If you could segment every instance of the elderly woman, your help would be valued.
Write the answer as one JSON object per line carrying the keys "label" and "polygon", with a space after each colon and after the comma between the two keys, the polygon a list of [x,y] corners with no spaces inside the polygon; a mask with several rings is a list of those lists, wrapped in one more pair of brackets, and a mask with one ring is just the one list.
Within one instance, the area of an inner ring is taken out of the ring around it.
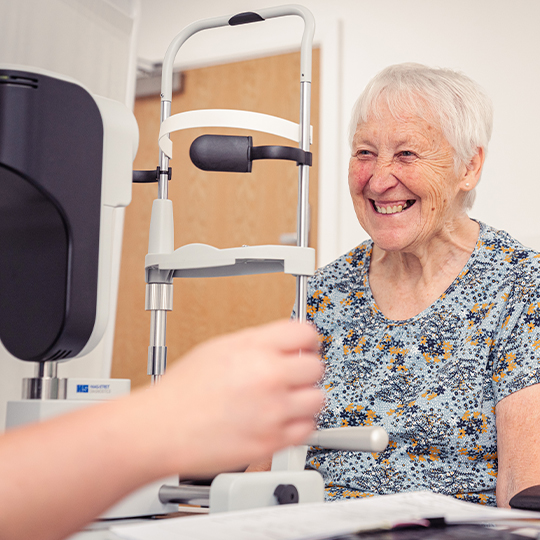
{"label": "elderly woman", "polygon": [[311,449],[307,465],[323,473],[329,499],[425,489],[475,502],[504,506],[517,491],[540,482],[540,385],[540,256],[503,232],[467,217],[482,170],[492,126],[492,105],[478,85],[461,73],[411,64],[388,67],[371,81],[355,105],[351,127],[351,153],[348,182],[358,220],[371,239],[317,272],[310,282],[308,315],[320,333],[326,370],[322,383],[327,392],[327,402],[319,417],[319,428],[380,424],[389,432],[389,448],[377,454]]}

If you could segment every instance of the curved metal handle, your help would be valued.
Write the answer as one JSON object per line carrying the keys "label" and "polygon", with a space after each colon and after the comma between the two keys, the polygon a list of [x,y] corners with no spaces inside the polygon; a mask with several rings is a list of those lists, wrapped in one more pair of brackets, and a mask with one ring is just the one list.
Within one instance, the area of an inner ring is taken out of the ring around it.
{"label": "curved metal handle", "polygon": [[296,15],[303,18],[305,26],[301,46],[301,82],[311,82],[311,55],[315,24],[314,18],[311,12],[305,7],[293,4],[268,8],[251,12],[219,17],[206,19],[194,22],[186,27],[174,38],[168,48],[163,61],[161,95],[162,101],[172,101],[172,80],[174,60],[180,48],[188,38],[201,31],[207,29],[243,24],[290,15]]}

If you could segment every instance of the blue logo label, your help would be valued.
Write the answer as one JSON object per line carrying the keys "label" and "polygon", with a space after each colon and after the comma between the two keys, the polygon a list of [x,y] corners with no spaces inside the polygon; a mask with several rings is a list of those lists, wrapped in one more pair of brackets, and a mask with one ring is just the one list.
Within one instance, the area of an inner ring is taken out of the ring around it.
{"label": "blue logo label", "polygon": [[77,385],[77,393],[87,393],[89,392],[89,388],[88,385]]}

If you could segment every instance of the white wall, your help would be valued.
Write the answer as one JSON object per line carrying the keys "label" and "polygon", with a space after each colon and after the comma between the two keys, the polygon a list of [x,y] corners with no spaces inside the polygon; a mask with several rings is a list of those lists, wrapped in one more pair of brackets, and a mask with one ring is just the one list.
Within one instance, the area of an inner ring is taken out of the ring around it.
{"label": "white wall", "polygon": [[[340,2],[352,6],[357,6],[357,15],[345,23],[343,60],[346,72],[342,96],[345,110],[350,110],[357,95],[372,74],[392,63],[414,61],[459,69],[479,82],[493,99],[495,110],[494,132],[482,180],[478,188],[477,202],[471,211],[470,215],[509,232],[528,245],[540,250],[540,221],[535,203],[540,195],[540,177],[537,165],[537,147],[540,141],[537,127],[540,121],[540,103],[537,97],[540,89],[540,68],[537,57],[540,46],[540,36],[537,30],[540,19],[540,3],[533,0],[453,0],[449,2],[435,2],[428,0],[380,0],[376,2]],[[355,242],[356,220],[350,211],[342,214],[340,250],[346,249]],[[349,195],[343,194],[341,200],[343,207]],[[341,161],[347,160],[345,150]]]}
{"label": "white wall", "polygon": [[[71,76],[79,81],[95,94],[105,96],[132,105],[135,85],[136,53],[136,35],[139,12],[139,0],[0,0],[0,64],[14,64],[38,67]],[[113,256],[114,265],[112,278],[111,311],[105,336],[95,350],[84,357],[63,363],[59,367],[59,377],[110,377],[122,234],[123,210],[117,210],[114,234],[115,250]],[[15,359],[0,345],[0,432],[4,427],[6,401],[21,398],[22,377],[34,376],[34,368],[32,364]]]}
{"label": "white wall", "polygon": [[[536,129],[540,122],[540,67],[536,64],[540,47],[540,3],[535,0],[457,0],[445,1],[423,0],[300,0],[315,16],[317,27],[315,40],[322,52],[321,79],[320,209],[318,259],[320,264],[328,262],[363,239],[365,235],[357,223],[346,187],[348,152],[346,137],[349,113],[356,98],[368,80],[377,72],[389,64],[411,61],[459,69],[478,81],[492,98],[495,106],[495,129],[476,203],[470,215],[506,230],[528,245],[540,249],[540,219],[536,217],[536,200],[540,199],[536,153],[540,138]],[[177,58],[178,67],[189,67],[290,50],[299,44],[302,28],[301,19],[291,17],[241,27],[206,31],[192,38],[181,50]],[[245,0],[202,0],[195,2],[172,0],[142,0],[142,16],[138,55],[148,60],[160,61],[171,39],[186,25],[196,20],[281,4],[286,2]]]}

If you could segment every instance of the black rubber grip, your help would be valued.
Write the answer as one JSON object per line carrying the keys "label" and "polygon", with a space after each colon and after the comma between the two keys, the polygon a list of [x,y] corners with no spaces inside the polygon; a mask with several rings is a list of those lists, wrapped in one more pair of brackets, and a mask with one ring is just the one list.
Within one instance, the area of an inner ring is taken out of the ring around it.
{"label": "black rubber grip", "polygon": [[193,141],[190,148],[190,157],[193,164],[202,170],[209,171],[232,172],[251,172],[250,150],[252,145],[252,137],[248,136],[203,135]]}
{"label": "black rubber grip", "polygon": [[253,12],[244,12],[239,14],[235,15],[229,19],[228,24],[231,26],[246,24],[256,22],[264,21],[265,19],[258,14]]}

